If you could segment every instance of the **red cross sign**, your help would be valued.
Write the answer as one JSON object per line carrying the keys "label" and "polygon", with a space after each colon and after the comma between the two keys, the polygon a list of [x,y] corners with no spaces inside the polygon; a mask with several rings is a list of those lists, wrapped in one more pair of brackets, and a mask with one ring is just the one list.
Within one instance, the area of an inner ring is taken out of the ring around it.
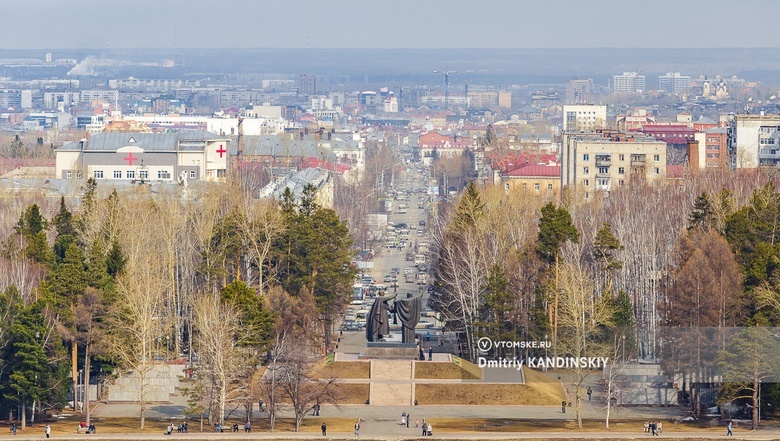
{"label": "red cross sign", "polygon": [[140,159],[133,156],[132,152],[130,152],[127,157],[122,158],[126,161],[128,161],[128,163],[131,167],[133,165],[133,161]]}
{"label": "red cross sign", "polygon": [[223,153],[226,153],[226,151],[223,146],[224,145],[220,144],[219,149],[218,148],[217,153],[219,153],[220,158],[224,157],[223,156]]}

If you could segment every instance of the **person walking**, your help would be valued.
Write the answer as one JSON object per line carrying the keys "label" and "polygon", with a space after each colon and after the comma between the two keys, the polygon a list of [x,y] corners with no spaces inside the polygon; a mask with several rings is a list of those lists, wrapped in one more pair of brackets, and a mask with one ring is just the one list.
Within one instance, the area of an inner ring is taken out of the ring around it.
{"label": "person walking", "polygon": [[432,347],[430,347],[428,353],[428,361],[432,361],[433,350]]}
{"label": "person walking", "polygon": [[732,423],[730,420],[727,426],[727,435],[725,436],[733,436],[733,428]]}
{"label": "person walking", "polygon": [[51,430],[50,424],[49,426],[48,423],[45,427],[45,434],[46,438],[50,438]]}
{"label": "person walking", "polygon": [[588,401],[591,401],[592,391],[591,387],[589,386],[587,390]]}
{"label": "person walking", "polygon": [[407,413],[406,418],[406,428],[409,428],[410,422],[410,414]]}
{"label": "person walking", "polygon": [[327,435],[327,427],[325,423],[323,422],[321,426],[322,437]]}
{"label": "person walking", "polygon": [[358,419],[355,424],[354,427],[355,431],[354,432],[355,436],[359,436],[360,434],[360,419]]}
{"label": "person walking", "polygon": [[427,430],[428,426],[424,419],[423,421],[422,428],[422,436],[426,436],[427,434]]}
{"label": "person walking", "polygon": [[12,431],[13,435],[16,435],[17,433],[17,424],[15,421],[12,426]]}
{"label": "person walking", "polygon": [[562,413],[566,413],[566,402],[564,401],[563,400],[561,405],[562,407]]}
{"label": "person walking", "polygon": [[660,435],[661,434],[663,429],[661,421],[658,421],[656,430],[658,435]]}

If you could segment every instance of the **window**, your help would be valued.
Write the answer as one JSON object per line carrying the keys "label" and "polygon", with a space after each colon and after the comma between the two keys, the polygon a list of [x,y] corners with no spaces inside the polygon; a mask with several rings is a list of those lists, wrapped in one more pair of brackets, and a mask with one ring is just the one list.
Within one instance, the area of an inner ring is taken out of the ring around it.
{"label": "window", "polygon": [[660,175],[660,168],[656,167],[655,169],[654,167],[654,174],[658,175],[659,173]]}
{"label": "window", "polygon": [[553,184],[548,184],[547,186],[547,190],[549,191],[553,190]]}
{"label": "window", "polygon": [[598,173],[605,174],[609,173],[608,167],[598,167]]}
{"label": "window", "polygon": [[118,170],[115,170],[113,173],[113,178],[116,179],[121,179],[122,175],[122,172]]}
{"label": "window", "polygon": [[584,185],[587,186],[589,185],[589,179],[584,179],[583,182]]}
{"label": "window", "polygon": [[139,178],[143,180],[149,179],[148,178],[148,170],[140,170],[139,173]]}
{"label": "window", "polygon": [[170,179],[170,175],[169,171],[165,170],[158,170],[158,174],[157,178],[160,179]]}
{"label": "window", "polygon": [[624,185],[624,181],[623,180],[619,180],[618,183],[619,186],[623,186]]}
{"label": "window", "polygon": [[589,167],[583,167],[583,173],[585,174],[589,174]]}
{"label": "window", "polygon": [[618,173],[620,174],[624,174],[624,167],[619,167],[618,169]]}
{"label": "window", "polygon": [[94,178],[97,179],[102,179],[103,177],[103,171],[101,170],[98,170],[94,171]]}
{"label": "window", "polygon": [[508,191],[510,190],[510,185],[509,183],[505,183],[505,190]]}
{"label": "window", "polygon": [[587,192],[585,192],[584,197],[586,199],[590,198],[589,197],[589,193]]}
{"label": "window", "polygon": [[589,154],[583,154],[583,161],[589,161]]}
{"label": "window", "polygon": [[521,189],[522,188],[523,190],[527,189],[527,185],[526,183],[522,183]]}
{"label": "window", "polygon": [[535,183],[534,186],[534,190],[539,191],[540,189],[540,185],[539,183]]}
{"label": "window", "polygon": [[196,171],[194,170],[190,170],[189,174],[189,178],[191,179],[195,179],[196,177]]}
{"label": "window", "polygon": [[654,155],[653,159],[656,163],[657,162],[660,160],[660,155],[656,154],[657,155]]}
{"label": "window", "polygon": [[77,171],[76,174],[77,179],[81,179],[83,175],[82,172],[83,171]]}
{"label": "window", "polygon": [[71,177],[72,179],[72,171],[68,170],[67,172],[66,170],[66,178],[70,179]]}
{"label": "window", "polygon": [[130,170],[126,172],[126,178],[129,179],[135,179],[135,172],[134,170]]}
{"label": "window", "polygon": [[625,155],[624,154],[620,154],[619,156],[619,160],[622,161],[626,160],[625,159]]}

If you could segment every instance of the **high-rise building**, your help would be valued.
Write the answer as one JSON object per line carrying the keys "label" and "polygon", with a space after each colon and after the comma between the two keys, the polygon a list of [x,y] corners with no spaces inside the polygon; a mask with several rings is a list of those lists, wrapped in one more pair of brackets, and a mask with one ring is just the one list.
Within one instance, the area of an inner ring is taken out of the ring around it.
{"label": "high-rise building", "polygon": [[625,72],[621,75],[613,75],[613,93],[637,93],[642,94],[645,90],[645,75],[640,75],[636,72]]}
{"label": "high-rise building", "polygon": [[563,131],[590,131],[606,127],[606,105],[565,105],[563,108]]}
{"label": "high-rise building", "polygon": [[316,76],[312,74],[300,74],[298,81],[298,95],[308,96],[316,94]]}
{"label": "high-rise building", "polygon": [[682,75],[678,72],[673,73],[666,73],[665,75],[659,76],[659,89],[672,94],[679,95],[690,92],[692,85],[692,81],[691,77]]}
{"label": "high-rise building", "polygon": [[591,97],[593,90],[593,79],[575,79],[573,80],[569,80],[566,84],[566,104],[589,104],[592,102]]}
{"label": "high-rise building", "polygon": [[755,168],[759,166],[777,166],[780,162],[780,115],[743,114],[735,116],[730,126],[728,142],[731,164],[737,168]]}

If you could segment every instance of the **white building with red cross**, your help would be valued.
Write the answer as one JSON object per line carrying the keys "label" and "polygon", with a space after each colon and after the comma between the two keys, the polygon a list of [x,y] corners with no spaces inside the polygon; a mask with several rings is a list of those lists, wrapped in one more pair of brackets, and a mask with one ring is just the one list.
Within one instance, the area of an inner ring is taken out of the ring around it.
{"label": "white building with red cross", "polygon": [[66,179],[94,178],[100,180],[143,182],[162,182],[179,180],[221,182],[226,179],[228,160],[228,138],[200,130],[187,130],[173,133],[107,132],[92,134],[87,138],[77,142],[68,143],[55,150],[56,158],[55,178]]}

